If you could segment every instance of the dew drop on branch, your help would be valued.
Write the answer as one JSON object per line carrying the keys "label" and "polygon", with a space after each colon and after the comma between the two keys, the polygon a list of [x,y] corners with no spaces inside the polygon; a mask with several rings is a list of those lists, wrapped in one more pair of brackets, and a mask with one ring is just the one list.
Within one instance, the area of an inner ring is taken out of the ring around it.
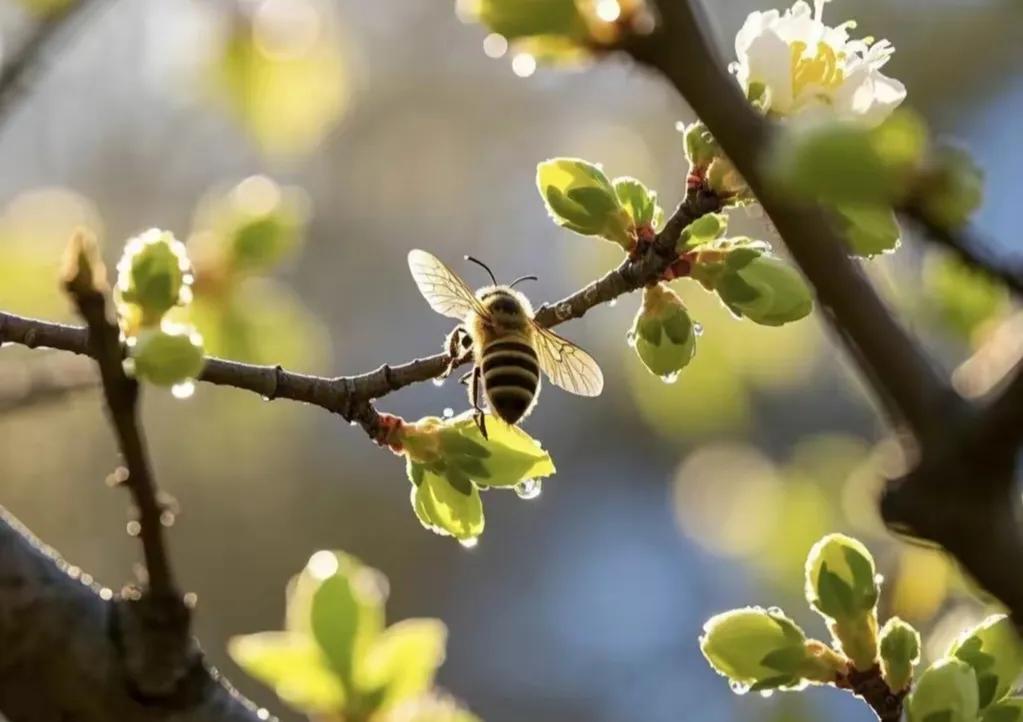
{"label": "dew drop on branch", "polygon": [[136,537],[140,535],[141,531],[141,524],[135,520],[131,520],[126,525],[126,531],[129,536]]}
{"label": "dew drop on branch", "polygon": [[445,381],[445,377],[436,377],[432,379],[433,385],[437,387],[443,387]]}
{"label": "dew drop on branch", "polygon": [[619,299],[616,298],[609,300],[608,305],[610,307],[614,307],[618,304],[618,300]]}

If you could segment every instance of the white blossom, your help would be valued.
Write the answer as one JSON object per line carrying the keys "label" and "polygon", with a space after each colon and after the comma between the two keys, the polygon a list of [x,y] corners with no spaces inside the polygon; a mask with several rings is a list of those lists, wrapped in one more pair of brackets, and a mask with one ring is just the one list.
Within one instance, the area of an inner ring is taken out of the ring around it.
{"label": "white blossom", "polygon": [[855,21],[848,21],[833,28],[822,22],[823,7],[830,0],[815,0],[813,11],[804,0],[800,0],[782,14],[775,10],[751,13],[736,37],[735,45],[737,60],[730,68],[751,100],[756,100],[767,112],[779,116],[852,119],[873,127],[883,121],[905,99],[906,91],[902,83],[881,73],[882,69],[895,50],[888,40],[851,39],[848,32],[855,27]]}

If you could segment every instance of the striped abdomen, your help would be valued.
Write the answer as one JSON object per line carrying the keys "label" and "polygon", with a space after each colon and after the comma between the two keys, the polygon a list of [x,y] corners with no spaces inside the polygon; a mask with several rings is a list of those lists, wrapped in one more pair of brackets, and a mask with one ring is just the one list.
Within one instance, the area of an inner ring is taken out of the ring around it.
{"label": "striped abdomen", "polygon": [[518,422],[529,410],[537,393],[539,382],[539,366],[536,353],[531,344],[517,338],[506,338],[490,342],[483,350],[480,359],[484,393],[492,411],[500,418],[510,424]]}

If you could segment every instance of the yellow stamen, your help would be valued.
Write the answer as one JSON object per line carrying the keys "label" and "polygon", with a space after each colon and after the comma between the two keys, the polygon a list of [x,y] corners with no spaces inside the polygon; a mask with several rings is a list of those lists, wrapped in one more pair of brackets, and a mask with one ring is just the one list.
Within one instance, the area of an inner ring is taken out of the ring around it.
{"label": "yellow stamen", "polygon": [[791,44],[791,68],[793,88],[793,94],[796,98],[808,87],[812,85],[818,85],[828,89],[835,89],[841,84],[844,78],[844,73],[840,64],[844,59],[844,55],[837,55],[832,47],[824,42],[818,43],[816,56],[810,57],[805,57],[807,46],[803,41],[796,41]]}

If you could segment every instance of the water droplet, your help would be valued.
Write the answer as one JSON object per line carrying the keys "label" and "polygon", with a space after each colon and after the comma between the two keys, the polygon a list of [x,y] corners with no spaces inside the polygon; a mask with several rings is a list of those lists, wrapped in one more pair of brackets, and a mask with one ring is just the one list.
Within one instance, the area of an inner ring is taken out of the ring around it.
{"label": "water droplet", "polygon": [[81,571],[80,567],[74,566],[70,566],[66,571],[67,575],[73,579],[77,579],[81,575]]}
{"label": "water droplet", "polygon": [[514,490],[518,497],[525,500],[535,499],[542,493],[542,480],[529,478],[522,481],[515,485]]}
{"label": "water droplet", "polygon": [[126,344],[128,348],[134,348],[137,344],[137,336],[131,336],[126,339]]}
{"label": "water droplet", "polygon": [[334,575],[339,570],[339,559],[335,553],[327,550],[321,550],[314,553],[309,560],[306,567],[309,572],[315,579],[324,580]]}
{"label": "water droplet", "polygon": [[676,383],[679,377],[679,373],[678,371],[663,375],[660,377],[663,383],[668,384],[672,384]]}
{"label": "water droplet", "polygon": [[265,708],[259,708],[256,713],[257,717],[261,720],[268,720],[270,717],[270,712]]}
{"label": "water droplet", "polygon": [[272,400],[269,396],[265,395],[261,395],[261,400],[265,402],[269,402]]}
{"label": "water droplet", "polygon": [[86,573],[81,575],[80,580],[84,585],[90,586],[94,583],[94,578],[91,574]]}
{"label": "water droplet", "polygon": [[609,301],[608,304],[609,307],[615,307],[617,304],[618,300],[619,299],[615,298]]}
{"label": "water droplet", "polygon": [[198,602],[198,598],[196,593],[192,592],[184,593],[182,600],[186,607],[190,609],[194,609]]}
{"label": "water droplet", "polygon": [[632,348],[635,348],[637,343],[637,334],[633,331],[628,331],[626,337],[627,345]]}
{"label": "water droplet", "polygon": [[126,526],[126,530],[129,536],[136,537],[141,533],[141,525],[137,520],[133,520],[128,522]]}
{"label": "water droplet", "polygon": [[468,549],[474,548],[478,545],[479,539],[478,537],[467,537],[469,538],[460,539],[458,540],[460,545]]}
{"label": "water droplet", "polygon": [[14,345],[14,343],[12,342],[0,342],[0,348],[4,348],[9,347]]}
{"label": "water droplet", "polygon": [[884,582],[884,576],[879,573],[875,575],[874,580],[877,585],[882,585]]}
{"label": "water droplet", "polygon": [[446,379],[443,377],[436,377],[432,379],[433,385],[437,387],[442,387],[444,384]]}
{"label": "water droplet", "polygon": [[747,693],[750,689],[750,685],[746,683],[739,682],[735,680],[731,680],[729,683],[732,692],[738,695],[743,695]]}
{"label": "water droplet", "polygon": [[160,516],[160,520],[161,524],[165,527],[170,527],[174,524],[176,519],[176,515],[172,511],[168,510],[164,510]]}
{"label": "water droplet", "polygon": [[702,324],[697,322],[693,324],[693,332],[695,336],[702,336],[704,329]]}
{"label": "water droplet", "polygon": [[449,419],[454,416],[454,410],[450,407],[445,407],[443,410],[443,417]]}
{"label": "water droplet", "polygon": [[186,380],[186,381],[176,384],[171,387],[171,392],[174,397],[181,400],[188,399],[194,394],[195,388],[195,383],[191,380]]}
{"label": "water droplet", "polygon": [[764,698],[770,698],[774,693],[774,689],[765,689],[759,691],[759,695]]}
{"label": "water droplet", "polygon": [[108,588],[103,588],[99,591],[99,595],[102,600],[107,601],[111,600],[113,596],[113,591]]}
{"label": "water droplet", "polygon": [[780,616],[784,614],[783,610],[776,606],[772,606],[767,609],[768,614],[775,616]]}

